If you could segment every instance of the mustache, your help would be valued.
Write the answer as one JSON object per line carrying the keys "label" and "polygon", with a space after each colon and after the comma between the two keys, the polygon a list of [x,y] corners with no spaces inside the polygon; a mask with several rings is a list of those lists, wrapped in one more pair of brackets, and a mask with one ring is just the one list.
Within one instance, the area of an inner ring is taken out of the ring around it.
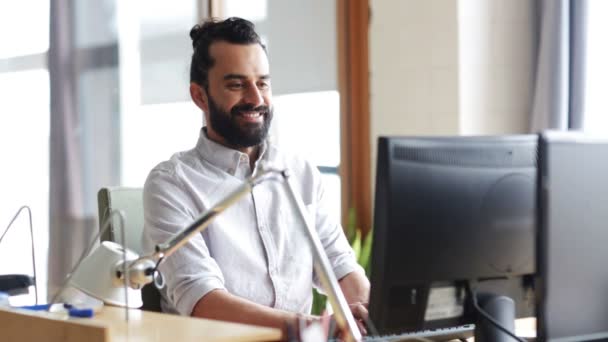
{"label": "mustache", "polygon": [[232,108],[230,112],[232,116],[241,114],[245,112],[255,111],[259,112],[263,115],[269,114],[268,113],[270,109],[268,106],[264,105],[256,107],[250,104],[244,104],[242,105],[237,105]]}

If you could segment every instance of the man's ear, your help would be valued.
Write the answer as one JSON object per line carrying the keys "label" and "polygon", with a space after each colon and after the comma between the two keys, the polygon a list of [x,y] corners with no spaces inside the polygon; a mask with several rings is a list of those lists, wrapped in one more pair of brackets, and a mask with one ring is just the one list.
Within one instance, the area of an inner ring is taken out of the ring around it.
{"label": "man's ear", "polygon": [[190,94],[193,101],[200,109],[206,113],[208,112],[208,98],[206,92],[202,86],[196,83],[192,82],[190,84]]}

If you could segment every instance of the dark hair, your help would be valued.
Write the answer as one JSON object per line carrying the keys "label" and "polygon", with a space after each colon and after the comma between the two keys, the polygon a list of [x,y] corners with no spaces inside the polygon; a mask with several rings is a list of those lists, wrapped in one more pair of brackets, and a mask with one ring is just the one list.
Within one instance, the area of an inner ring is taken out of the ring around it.
{"label": "dark hair", "polygon": [[223,41],[235,44],[259,44],[266,53],[266,48],[262,43],[259,35],[255,32],[253,23],[247,20],[236,17],[232,17],[221,21],[213,18],[205,21],[201,25],[197,24],[191,29],[190,34],[194,51],[192,57],[190,72],[190,81],[201,85],[208,88],[208,72],[215,62],[210,55],[209,50],[212,43],[219,41]]}

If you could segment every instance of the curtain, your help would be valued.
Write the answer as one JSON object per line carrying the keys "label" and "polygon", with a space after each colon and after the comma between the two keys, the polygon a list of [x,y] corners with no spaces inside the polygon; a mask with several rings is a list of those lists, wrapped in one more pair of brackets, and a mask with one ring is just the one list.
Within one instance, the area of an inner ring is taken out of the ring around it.
{"label": "curtain", "polygon": [[535,132],[546,129],[566,130],[573,129],[582,129],[584,117],[583,97],[584,93],[586,41],[586,20],[587,0],[540,0],[538,9],[539,17],[539,46],[537,58],[536,76],[531,125],[531,131]]}
{"label": "curtain", "polygon": [[72,17],[73,5],[72,0],[52,0],[50,7],[50,41],[48,58],[51,97],[50,146],[49,231],[48,269],[48,295],[49,299],[53,296],[93,235],[95,227],[93,219],[84,217],[83,208],[82,168],[81,138],[79,134],[79,121],[76,94],[77,88],[74,51],[74,34]]}

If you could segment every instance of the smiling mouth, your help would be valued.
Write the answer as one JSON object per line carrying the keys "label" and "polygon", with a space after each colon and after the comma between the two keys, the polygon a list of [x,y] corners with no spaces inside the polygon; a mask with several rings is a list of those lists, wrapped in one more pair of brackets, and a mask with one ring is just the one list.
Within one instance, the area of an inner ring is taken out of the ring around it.
{"label": "smiling mouth", "polygon": [[260,122],[264,120],[264,114],[265,113],[256,111],[254,112],[241,112],[237,115],[244,121],[249,122],[253,122],[255,123]]}
{"label": "smiling mouth", "polygon": [[258,112],[248,112],[246,113],[240,113],[239,115],[243,116],[247,118],[256,118],[262,116],[262,113]]}

